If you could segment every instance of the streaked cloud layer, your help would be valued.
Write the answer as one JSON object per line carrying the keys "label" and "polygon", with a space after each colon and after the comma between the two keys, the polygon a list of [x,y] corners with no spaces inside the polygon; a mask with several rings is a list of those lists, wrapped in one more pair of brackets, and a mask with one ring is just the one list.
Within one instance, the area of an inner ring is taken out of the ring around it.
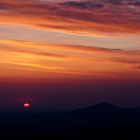
{"label": "streaked cloud layer", "polygon": [[[88,8],[85,6],[78,5],[74,3],[49,3],[38,1],[34,1],[30,0],[28,1],[22,0],[24,1],[16,0],[13,1],[9,0],[2,0],[0,1],[1,9],[0,16],[1,22],[11,22],[17,24],[23,24],[30,25],[34,27],[57,30],[65,31],[73,33],[88,34],[100,34],[103,36],[104,33],[125,33],[139,33],[140,31],[140,22],[139,17],[140,13],[139,6],[123,5],[117,5],[102,3],[102,7],[99,7],[95,6],[91,8]],[[86,4],[87,6],[87,3],[83,3]]]}
{"label": "streaked cloud layer", "polygon": [[38,78],[42,79],[57,78],[78,78],[109,79],[140,79],[140,48],[139,44],[140,26],[140,10],[139,5],[124,3],[119,4],[107,3],[104,0],[100,1],[83,1],[78,3],[74,2],[57,3],[35,0],[36,1],[28,0],[13,0],[15,1],[7,0],[1,0],[0,3],[0,68],[1,70],[0,77],[5,79],[12,78]]}
{"label": "streaked cloud layer", "polygon": [[116,35],[109,36],[105,36],[103,37],[95,35],[89,36],[91,35],[72,34],[62,32],[55,30],[40,30],[39,28],[33,29],[27,26],[10,24],[1,24],[0,27],[1,34],[0,35],[0,40],[21,40],[33,42],[46,42],[50,44],[72,45],[76,45],[94,46],[102,48],[118,49],[135,50],[140,50],[139,44],[140,36],[136,34],[123,35],[115,36]]}
{"label": "streaked cloud layer", "polygon": [[64,78],[69,77],[83,77],[90,78],[91,76],[95,79],[102,79],[109,78],[107,79],[118,78],[133,78],[140,79],[140,68],[139,70],[140,62],[140,52],[136,52],[111,49],[106,49],[94,47],[82,46],[71,46],[42,44],[31,42],[13,41],[7,40],[5,41],[0,41],[0,55],[1,63],[0,61],[1,72],[0,76],[15,77],[42,78],[46,78],[50,77],[54,78],[59,77]]}

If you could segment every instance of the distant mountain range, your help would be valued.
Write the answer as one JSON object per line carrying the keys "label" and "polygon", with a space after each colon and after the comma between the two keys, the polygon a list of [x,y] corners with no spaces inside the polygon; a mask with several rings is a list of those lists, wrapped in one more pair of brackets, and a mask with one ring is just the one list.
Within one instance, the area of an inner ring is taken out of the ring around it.
{"label": "distant mountain range", "polygon": [[75,111],[80,112],[103,112],[101,111],[105,112],[103,111],[107,112],[116,111],[121,111],[124,109],[117,106],[113,105],[109,103],[102,103],[100,104],[96,104],[98,105],[88,107],[83,109],[79,109]]}
{"label": "distant mountain range", "polygon": [[140,126],[140,108],[121,108],[117,106],[107,103],[103,103],[97,105],[88,107],[83,109],[79,109],[74,111],[64,112],[36,112],[32,111],[14,112],[0,112],[0,130],[1,134],[13,134],[22,136],[27,135],[34,136],[32,137],[41,136],[45,136],[46,139],[49,136],[64,136],[68,137],[77,135],[80,139],[84,136],[90,136],[91,138],[95,138],[95,136],[99,136],[105,134],[110,136],[112,135],[116,136],[120,136],[122,134],[127,136],[130,134],[137,135],[136,132],[139,132]]}

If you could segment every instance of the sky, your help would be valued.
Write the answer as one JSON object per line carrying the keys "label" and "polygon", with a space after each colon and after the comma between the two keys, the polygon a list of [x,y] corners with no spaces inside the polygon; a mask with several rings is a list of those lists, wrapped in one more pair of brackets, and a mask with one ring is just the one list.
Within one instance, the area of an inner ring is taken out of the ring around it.
{"label": "sky", "polygon": [[[0,96],[1,98],[0,109],[16,108],[26,101],[32,102],[33,108],[44,109],[70,109],[102,102],[109,102],[124,106],[140,106],[138,98],[140,90],[139,86],[140,80],[140,16],[140,9],[138,5],[130,4],[127,3],[119,5],[108,3],[104,1],[97,2],[101,7],[97,7],[92,3],[87,3],[84,7],[80,5],[60,3],[48,3],[44,1],[20,0],[1,0],[0,3],[0,84]],[[103,87],[104,91],[99,89]],[[90,7],[92,5],[95,7]],[[117,89],[118,91],[113,91]]]}

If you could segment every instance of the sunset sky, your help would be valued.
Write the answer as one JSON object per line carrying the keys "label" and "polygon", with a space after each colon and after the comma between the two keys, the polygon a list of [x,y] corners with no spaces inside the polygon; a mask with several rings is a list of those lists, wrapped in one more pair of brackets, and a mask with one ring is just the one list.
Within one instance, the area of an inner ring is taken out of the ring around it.
{"label": "sunset sky", "polygon": [[[127,86],[126,89],[132,84],[134,87],[140,83],[140,6],[133,3],[128,3],[130,0],[125,0],[125,3],[119,4],[115,4],[107,2],[104,0],[99,1],[95,0],[96,5],[94,7],[90,7],[92,1],[82,1],[85,5],[83,6],[68,2],[66,3],[61,0],[54,0],[50,2],[41,0],[1,0],[0,3],[0,84],[1,93],[0,97],[3,97],[1,105],[4,106],[10,106],[10,103],[17,102],[24,102],[24,100],[30,100],[36,104],[39,102],[40,106],[49,106],[53,109],[61,107],[65,105],[69,108],[87,105],[90,97],[89,104],[95,103],[99,101],[112,101],[113,103],[125,105],[140,105],[135,99],[139,96],[138,93],[134,93],[134,98],[132,102],[132,95],[128,94],[128,100],[126,101],[125,96],[120,93],[114,93],[113,99],[109,98],[113,94],[112,92],[105,96],[100,93],[100,97],[97,97],[98,91],[96,90],[94,95],[94,89],[90,89],[90,94],[86,94],[80,90],[80,86],[85,85],[85,87],[94,84],[96,89],[101,81],[103,87],[108,80],[107,87],[112,81],[117,83],[117,89],[121,88],[121,82],[123,87]],[[71,88],[73,93],[59,94],[49,90],[52,85],[53,88],[53,82],[56,87],[60,84],[61,89],[66,88],[70,83],[74,83],[76,80],[78,83],[77,88]],[[41,93],[34,93],[33,87],[37,85],[34,83],[39,83],[39,92],[44,91]],[[75,104],[71,106],[66,103],[66,102],[70,96],[71,101],[75,98]],[[50,86],[44,86],[47,82],[51,82]],[[21,88],[25,87],[25,93]],[[62,96],[61,100],[56,98]],[[82,97],[78,103],[78,98]],[[7,105],[3,102],[7,100]],[[26,93],[31,90],[32,93]],[[111,88],[111,92],[115,89]],[[78,89],[77,93],[74,89]],[[92,90],[93,95],[90,95]],[[41,82],[43,86],[41,89]],[[129,84],[125,83],[126,80]],[[22,83],[20,85],[16,83]],[[140,89],[138,89],[139,94]]]}

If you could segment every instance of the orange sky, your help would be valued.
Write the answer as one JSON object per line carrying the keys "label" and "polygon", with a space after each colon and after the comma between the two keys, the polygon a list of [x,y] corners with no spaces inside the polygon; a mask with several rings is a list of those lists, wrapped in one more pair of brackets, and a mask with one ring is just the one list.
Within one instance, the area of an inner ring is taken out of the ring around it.
{"label": "orange sky", "polygon": [[[82,78],[105,79],[140,79],[140,51],[137,39],[133,39],[135,35],[139,38],[140,31],[139,10],[130,10],[125,6],[116,8],[112,5],[107,5],[102,9],[98,10],[84,9],[73,7],[67,7],[63,5],[53,3],[47,4],[38,2],[17,0],[13,1],[9,0],[1,0],[0,3],[1,7],[0,12],[0,26],[6,25],[11,27],[15,31],[8,39],[7,35],[10,34],[10,29],[0,29],[0,70],[1,68],[0,77],[1,79],[20,78],[28,78],[32,79],[37,78],[45,79],[58,78],[77,78],[82,77]],[[46,41],[42,42],[41,37],[34,41],[31,39],[30,41],[25,39],[28,35],[23,31],[26,25],[30,30],[29,34],[35,38],[33,31],[39,30],[41,32],[46,32]],[[47,34],[55,31],[61,42],[56,44],[57,37],[55,37],[54,41],[47,41],[49,34]],[[88,39],[93,37],[95,40],[95,44],[100,43],[106,39],[100,46],[94,45],[94,41],[90,46],[87,44],[81,45]],[[65,39],[64,34],[74,38],[78,36],[82,38],[80,41],[72,39],[69,39],[69,44]],[[13,25],[23,27],[21,32],[22,36],[20,40],[18,37],[17,29]],[[131,35],[133,36],[130,42],[131,46],[124,37]],[[129,49],[125,49],[128,44]],[[123,38],[125,41],[121,42]],[[122,12],[117,12],[118,10]],[[17,39],[12,39],[13,37]],[[114,44],[114,39],[116,43]]]}
{"label": "orange sky", "polygon": [[62,77],[68,76],[79,77],[93,77],[96,79],[101,78],[99,79],[110,78],[140,78],[140,70],[139,66],[140,62],[140,53],[138,52],[127,51],[111,49],[106,49],[94,47],[80,46],[72,46],[58,45],[40,44],[35,42],[31,42],[15,41],[8,40],[4,41],[0,41],[0,48],[1,46],[0,55],[0,60],[1,60],[0,64],[1,70],[0,77],[23,77],[32,78],[37,77],[44,78],[61,76]]}
{"label": "orange sky", "polygon": [[41,2],[34,1],[30,0],[31,1],[26,1],[14,0],[14,2],[10,0],[1,0],[0,4],[2,8],[1,7],[0,14],[0,22],[5,22],[9,23],[9,22],[17,24],[19,23],[33,26],[41,28],[57,30],[65,31],[73,33],[92,34],[101,34],[101,35],[109,33],[134,33],[140,33],[139,14],[140,12],[137,6],[135,10],[129,9],[128,5],[121,6],[115,5],[110,5],[110,4],[103,6],[105,7],[99,10],[97,9],[78,8],[69,6],[69,7],[62,4],[58,4],[52,3],[48,4]]}

